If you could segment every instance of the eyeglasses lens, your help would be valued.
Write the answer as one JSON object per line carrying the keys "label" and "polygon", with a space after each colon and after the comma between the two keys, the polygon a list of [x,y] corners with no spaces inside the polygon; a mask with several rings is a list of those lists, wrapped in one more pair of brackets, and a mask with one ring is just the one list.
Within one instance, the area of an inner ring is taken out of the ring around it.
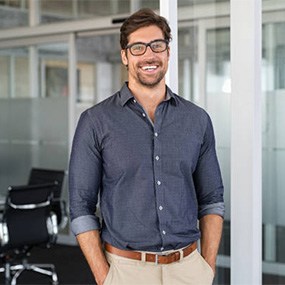
{"label": "eyeglasses lens", "polygon": [[167,47],[167,42],[162,40],[158,40],[147,44],[142,43],[132,44],[134,45],[130,46],[130,50],[133,55],[141,55],[145,53],[148,46],[150,46],[151,50],[156,53],[159,53],[165,51]]}

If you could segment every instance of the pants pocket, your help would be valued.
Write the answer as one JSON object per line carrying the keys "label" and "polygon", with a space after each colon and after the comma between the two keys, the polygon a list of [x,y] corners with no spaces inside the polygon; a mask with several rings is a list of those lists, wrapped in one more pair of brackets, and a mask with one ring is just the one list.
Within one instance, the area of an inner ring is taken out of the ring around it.
{"label": "pants pocket", "polygon": [[107,275],[103,283],[103,285],[110,285],[112,282],[113,269],[113,265],[111,264]]}
{"label": "pants pocket", "polygon": [[198,253],[201,260],[205,267],[205,268],[209,273],[209,275],[210,273],[213,279],[214,277],[214,272],[212,268],[208,263],[203,257],[200,253]]}

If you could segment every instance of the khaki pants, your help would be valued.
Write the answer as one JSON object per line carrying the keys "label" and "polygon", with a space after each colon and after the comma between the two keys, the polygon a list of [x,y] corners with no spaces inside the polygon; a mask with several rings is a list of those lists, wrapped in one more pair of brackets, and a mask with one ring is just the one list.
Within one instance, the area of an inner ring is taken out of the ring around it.
{"label": "khaki pants", "polygon": [[167,265],[157,264],[150,262],[138,261],[125,258],[106,252],[107,259],[110,265],[110,270],[103,285],[187,285],[208,285],[212,284],[214,276],[212,269],[196,249],[195,251],[188,256],[176,262]]}

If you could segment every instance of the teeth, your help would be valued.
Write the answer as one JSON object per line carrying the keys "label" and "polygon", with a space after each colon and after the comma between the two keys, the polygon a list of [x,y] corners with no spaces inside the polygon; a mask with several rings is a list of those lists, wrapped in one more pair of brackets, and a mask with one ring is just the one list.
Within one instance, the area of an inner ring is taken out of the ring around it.
{"label": "teeth", "polygon": [[157,68],[156,66],[145,66],[141,68],[144,70],[153,70]]}

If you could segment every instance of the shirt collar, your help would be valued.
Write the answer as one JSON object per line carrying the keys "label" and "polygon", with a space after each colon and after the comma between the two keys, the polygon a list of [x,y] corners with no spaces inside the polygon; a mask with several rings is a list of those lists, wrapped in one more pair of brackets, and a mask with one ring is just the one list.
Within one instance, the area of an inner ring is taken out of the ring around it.
{"label": "shirt collar", "polygon": [[[129,88],[128,89],[128,84],[126,81],[125,83],[122,87],[120,91],[119,97],[120,95],[120,100],[121,106],[124,106],[130,99],[134,99],[134,97]],[[177,104],[177,100],[176,96],[167,85],[167,92],[165,101],[169,101],[173,102],[176,107]]]}

